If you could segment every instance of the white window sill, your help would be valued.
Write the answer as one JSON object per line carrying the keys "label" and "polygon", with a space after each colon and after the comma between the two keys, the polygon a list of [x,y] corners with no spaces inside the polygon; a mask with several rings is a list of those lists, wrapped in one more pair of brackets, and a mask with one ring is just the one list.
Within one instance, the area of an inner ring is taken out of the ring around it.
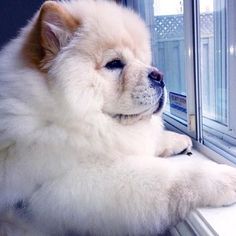
{"label": "white window sill", "polygon": [[[228,207],[216,208],[206,208],[198,209],[195,211],[191,212],[185,221],[178,224],[177,226],[170,230],[172,236],[195,236],[193,235],[201,236],[231,236],[236,235],[236,204]],[[193,152],[193,158],[208,158],[196,150],[195,150]]]}

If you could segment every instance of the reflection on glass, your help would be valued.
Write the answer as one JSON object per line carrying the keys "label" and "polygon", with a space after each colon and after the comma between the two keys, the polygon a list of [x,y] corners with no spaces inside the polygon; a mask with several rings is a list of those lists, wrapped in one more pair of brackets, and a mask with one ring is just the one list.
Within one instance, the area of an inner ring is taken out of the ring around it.
{"label": "reflection on glass", "polygon": [[201,75],[202,95],[203,117],[204,117],[203,124],[206,124],[211,120],[227,125],[227,89],[226,66],[226,39],[225,6],[225,0],[200,0],[200,42],[201,48],[200,65]]}

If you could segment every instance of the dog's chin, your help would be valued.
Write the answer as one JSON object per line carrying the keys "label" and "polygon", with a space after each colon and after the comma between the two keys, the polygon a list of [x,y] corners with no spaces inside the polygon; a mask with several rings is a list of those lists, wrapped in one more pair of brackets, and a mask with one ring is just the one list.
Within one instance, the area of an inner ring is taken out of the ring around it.
{"label": "dog's chin", "polygon": [[165,105],[164,99],[164,95],[162,95],[158,102],[154,105],[142,112],[137,114],[109,114],[112,118],[122,124],[127,125],[133,124],[139,121],[147,119],[150,119],[153,114],[157,114],[161,112],[163,109],[164,103]]}

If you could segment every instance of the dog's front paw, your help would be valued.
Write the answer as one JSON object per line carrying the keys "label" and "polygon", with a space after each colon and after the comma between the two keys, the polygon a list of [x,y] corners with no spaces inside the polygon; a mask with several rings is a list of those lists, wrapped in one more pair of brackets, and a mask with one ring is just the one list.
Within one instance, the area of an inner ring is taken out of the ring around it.
{"label": "dog's front paw", "polygon": [[163,157],[167,157],[172,156],[178,154],[182,154],[186,153],[187,155],[191,155],[192,142],[191,138],[186,135],[184,135],[172,132],[168,132],[166,136],[165,135],[166,140],[164,140],[165,143],[164,148],[161,153],[160,156]]}
{"label": "dog's front paw", "polygon": [[[218,167],[214,175],[213,183],[211,183],[212,188],[212,193],[209,192],[210,204],[212,206],[225,206],[230,205],[234,203],[236,203],[236,169],[232,167],[224,165],[218,165]],[[209,175],[209,179],[213,176]]]}

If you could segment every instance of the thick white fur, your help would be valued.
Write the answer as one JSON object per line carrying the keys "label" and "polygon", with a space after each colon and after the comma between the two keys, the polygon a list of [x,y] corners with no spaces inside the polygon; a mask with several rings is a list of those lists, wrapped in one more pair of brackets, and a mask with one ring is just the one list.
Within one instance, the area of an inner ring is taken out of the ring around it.
{"label": "thick white fur", "polygon": [[[151,58],[148,33],[142,21],[132,12],[114,4],[100,1],[81,1],[59,3],[68,10],[73,17],[78,17],[83,23],[71,41],[51,63],[46,74],[27,65],[21,54],[21,48],[33,24],[31,23],[24,29],[18,38],[12,41],[2,50],[0,58],[0,212],[0,234],[13,236],[24,235],[84,235],[88,232],[92,235],[147,235],[161,232],[185,216],[193,208],[203,206],[220,206],[233,203],[236,199],[236,172],[233,168],[208,162],[196,161],[186,158],[177,160],[154,157],[159,155],[168,156],[177,153],[191,146],[190,138],[162,130],[161,113],[127,122],[117,120],[110,114],[125,112],[137,112],[144,108],[132,105],[129,94],[139,81],[145,87]],[[118,54],[125,58],[129,62],[122,78],[125,89],[120,92],[120,73],[108,71],[103,65]],[[24,207],[14,207],[21,199],[25,203]]]}

